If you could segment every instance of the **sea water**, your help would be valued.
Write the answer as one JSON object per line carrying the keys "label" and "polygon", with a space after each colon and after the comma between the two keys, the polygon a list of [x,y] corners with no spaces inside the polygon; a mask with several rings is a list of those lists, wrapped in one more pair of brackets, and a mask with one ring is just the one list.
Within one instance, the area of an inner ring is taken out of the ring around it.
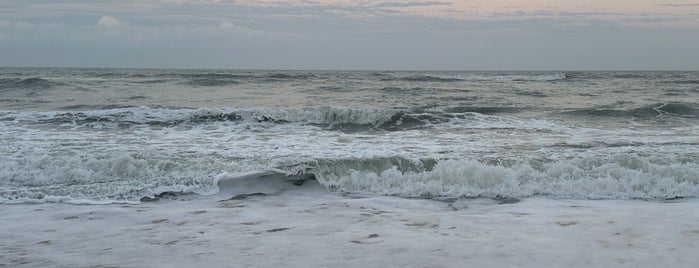
{"label": "sea water", "polygon": [[324,191],[353,195],[449,199],[485,197],[500,200],[515,200],[532,197],[552,199],[669,199],[699,196],[699,72],[501,72],[208,70],[26,68],[0,68],[0,203],[66,202],[91,204],[136,203],[167,193],[209,195],[224,191],[240,194],[261,192],[259,185],[278,184],[278,188],[317,182]]}

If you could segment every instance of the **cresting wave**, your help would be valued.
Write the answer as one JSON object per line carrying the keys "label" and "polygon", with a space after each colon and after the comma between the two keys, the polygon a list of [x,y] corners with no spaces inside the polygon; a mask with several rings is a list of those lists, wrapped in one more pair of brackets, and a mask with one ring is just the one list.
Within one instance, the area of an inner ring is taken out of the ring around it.
{"label": "cresting wave", "polygon": [[595,156],[553,161],[541,161],[533,158],[509,164],[491,163],[465,159],[437,160],[430,159],[412,160],[397,158],[333,160],[319,163],[315,175],[321,184],[338,191],[407,197],[465,197],[520,198],[539,196],[555,198],[590,199],[660,199],[699,196],[699,159],[691,159],[666,155],[644,156],[626,153],[622,153],[606,156]]}
{"label": "cresting wave", "polygon": [[[159,184],[147,183],[148,179],[134,180],[122,180],[124,183],[85,182],[72,185],[55,185],[49,184],[20,187],[16,190],[0,189],[0,203],[45,202],[63,202],[85,204],[97,204],[147,201],[168,193],[180,193],[206,195],[218,194],[226,198],[259,194],[277,194],[314,179],[323,187],[332,191],[365,195],[384,195],[415,198],[472,198],[477,197],[515,199],[540,196],[551,198],[586,199],[668,199],[699,196],[699,164],[696,158],[685,158],[668,155],[643,156],[636,154],[614,154],[607,156],[594,156],[554,161],[542,161],[531,159],[510,164],[464,159],[410,159],[398,157],[387,157],[356,159],[320,159],[310,162],[301,162],[295,166],[237,175],[226,172],[207,176],[203,179],[171,184],[163,183]],[[132,170],[130,176],[154,176],[152,172]],[[130,168],[127,163],[112,168]],[[172,176],[166,173],[155,176]]]}
{"label": "cresting wave", "polygon": [[61,112],[18,112],[0,111],[0,122],[20,124],[51,125],[66,128],[126,128],[143,126],[160,127],[193,126],[206,123],[227,122],[242,124],[258,123],[289,124],[305,124],[340,130],[356,131],[373,129],[380,130],[402,130],[429,127],[433,125],[454,122],[470,122],[476,125],[480,122],[491,120],[502,122],[504,119],[492,117],[484,114],[492,114],[512,112],[518,109],[503,107],[456,107],[432,110],[415,109],[411,110],[381,109],[367,109],[340,107],[321,106],[308,108],[292,109],[264,108],[178,109],[139,107],[132,107],[100,110]]}
{"label": "cresting wave", "polygon": [[[215,108],[181,109],[139,107],[113,108],[105,105],[104,110],[33,112],[0,111],[0,122],[19,124],[57,126],[64,128],[125,128],[145,126],[156,127],[175,127],[179,126],[192,127],[197,125],[220,122],[240,124],[260,123],[269,124],[293,124],[312,125],[326,128],[351,131],[373,130],[385,130],[389,131],[428,128],[436,125],[455,124],[479,128],[480,124],[492,128],[516,128],[533,123],[501,115],[515,114],[528,109],[513,107],[448,107],[424,109],[420,108],[403,110],[395,109],[371,109],[325,106],[301,108]],[[623,117],[647,119],[661,119],[665,117],[692,118],[699,118],[699,110],[692,103],[657,103],[627,110],[603,108],[592,108],[560,112],[568,116],[599,117],[614,118]],[[547,126],[551,123],[539,122]]]}
{"label": "cresting wave", "polygon": [[657,103],[636,108],[624,110],[622,109],[596,108],[583,109],[565,112],[565,114],[571,115],[586,116],[617,117],[651,118],[665,116],[672,116],[687,117],[691,118],[699,116],[699,109],[695,108],[697,104],[687,103],[672,102],[668,103]]}
{"label": "cresting wave", "polygon": [[50,89],[51,87],[60,85],[59,83],[50,81],[45,79],[32,77],[34,78],[0,78],[0,92],[4,91],[21,90],[43,90]]}
{"label": "cresting wave", "polygon": [[215,109],[175,109],[140,107],[85,111],[59,112],[0,112],[0,122],[12,122],[20,124],[45,124],[69,127],[80,127],[119,128],[142,125],[149,126],[173,126],[214,122],[267,123],[301,123],[332,127],[345,125],[370,126],[378,126],[402,115],[399,111],[375,109],[361,109],[325,106],[299,109],[252,108],[231,109],[227,108]]}
{"label": "cresting wave", "polygon": [[[261,83],[270,82],[291,81],[308,79],[316,77],[315,75],[302,73],[276,73],[276,72],[261,74],[240,73],[218,72],[209,72],[205,73],[187,73],[181,74],[175,73],[162,75],[162,77],[170,77],[170,79],[185,79],[181,84],[198,87],[208,87],[225,86],[246,83]],[[153,76],[157,78],[161,76]],[[161,82],[165,82],[168,80],[164,80]]]}
{"label": "cresting wave", "polygon": [[567,79],[568,75],[565,73],[531,74],[527,74],[505,73],[501,74],[495,73],[468,73],[464,74],[443,74],[421,75],[397,76],[386,77],[381,79],[383,81],[395,81],[418,82],[449,82],[472,81],[484,81],[507,82],[514,82],[512,81],[523,82],[527,81],[534,82],[540,82],[561,81]]}

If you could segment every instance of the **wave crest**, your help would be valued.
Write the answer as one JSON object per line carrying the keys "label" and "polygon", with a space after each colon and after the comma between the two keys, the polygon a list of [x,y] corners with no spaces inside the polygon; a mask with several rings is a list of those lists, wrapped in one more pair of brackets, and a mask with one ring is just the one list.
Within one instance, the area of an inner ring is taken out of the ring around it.
{"label": "wave crest", "polygon": [[549,82],[566,80],[569,76],[565,73],[457,73],[453,74],[438,74],[420,75],[398,76],[383,78],[380,80],[385,81],[395,81],[418,82],[448,82],[477,81],[511,82]]}
{"label": "wave crest", "polygon": [[523,162],[510,165],[480,162],[473,160],[411,160],[398,158],[386,159],[353,159],[320,163],[314,174],[322,185],[344,192],[402,196],[406,197],[477,197],[500,198],[522,198],[536,196],[543,196],[555,198],[590,199],[648,199],[690,197],[699,196],[699,166],[696,162],[674,159],[670,156],[660,157],[651,157],[632,154],[616,154],[608,156],[600,156],[554,161],[536,164]]}
{"label": "wave crest", "polygon": [[45,79],[32,77],[34,78],[27,78],[23,79],[19,78],[4,78],[0,79],[0,91],[8,90],[44,90],[49,89],[54,86],[59,85],[58,83],[50,81]]}
{"label": "wave crest", "polygon": [[565,112],[564,113],[569,115],[584,116],[617,117],[651,118],[655,117],[668,116],[691,117],[695,117],[699,116],[699,109],[695,108],[696,105],[688,103],[670,102],[672,103],[657,103],[627,110],[602,108],[595,108],[583,109]]}

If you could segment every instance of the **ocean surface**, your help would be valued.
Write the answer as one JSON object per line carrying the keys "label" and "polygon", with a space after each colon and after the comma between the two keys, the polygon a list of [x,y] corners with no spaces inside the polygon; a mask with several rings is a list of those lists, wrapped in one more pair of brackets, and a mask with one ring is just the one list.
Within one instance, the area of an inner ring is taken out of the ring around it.
{"label": "ocean surface", "polygon": [[446,199],[482,197],[508,201],[531,197],[558,199],[628,199],[659,200],[699,196],[699,72],[498,72],[304,71],[22,68],[0,68],[0,203],[64,202],[81,204],[136,203],[172,193],[208,195],[224,191],[235,193],[254,193],[258,187],[292,187],[306,183],[318,183],[324,190],[348,195]]}

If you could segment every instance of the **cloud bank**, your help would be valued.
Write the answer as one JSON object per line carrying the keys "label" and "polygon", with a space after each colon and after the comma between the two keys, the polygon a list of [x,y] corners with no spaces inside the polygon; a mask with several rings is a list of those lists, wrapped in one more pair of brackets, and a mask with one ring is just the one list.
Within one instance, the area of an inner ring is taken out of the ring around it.
{"label": "cloud bank", "polygon": [[102,1],[72,0],[64,1],[25,0],[4,0],[0,6],[0,66],[61,66],[243,68],[360,69],[699,69],[699,5],[689,0],[660,1],[656,0],[586,1],[503,0],[439,1],[357,1],[341,0],[239,1],[161,0],[129,1],[108,0]]}

